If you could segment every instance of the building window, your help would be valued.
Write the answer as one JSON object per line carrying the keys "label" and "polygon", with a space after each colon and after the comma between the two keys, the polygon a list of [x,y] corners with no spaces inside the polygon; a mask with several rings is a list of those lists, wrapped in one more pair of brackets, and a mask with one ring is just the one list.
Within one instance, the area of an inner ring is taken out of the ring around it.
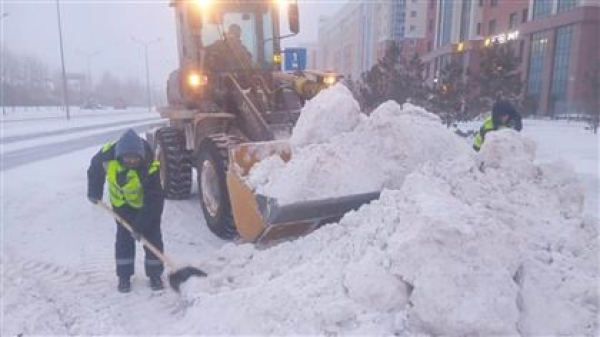
{"label": "building window", "polygon": [[489,23],[488,32],[490,35],[495,34],[496,26],[496,20],[491,20]]}
{"label": "building window", "polygon": [[533,20],[540,18],[542,18],[550,15],[552,11],[552,0],[534,0],[533,9]]}
{"label": "building window", "polygon": [[409,30],[410,32],[414,32],[416,29],[417,28],[413,25],[410,25]]}
{"label": "building window", "polygon": [[438,40],[438,47],[447,45],[451,42],[451,38],[453,11],[454,4],[453,0],[440,0],[440,15],[441,23],[438,27],[438,36],[440,37]]}
{"label": "building window", "polygon": [[481,28],[482,24],[481,23],[477,23],[477,35],[481,35]]}
{"label": "building window", "polygon": [[429,22],[428,28],[429,32],[432,32],[433,28],[433,19],[430,19]]}
{"label": "building window", "polygon": [[484,5],[484,0],[479,0],[479,7],[483,7]]}
{"label": "building window", "polygon": [[572,9],[578,5],[577,0],[558,0],[558,3],[557,12],[567,11]]}
{"label": "building window", "polygon": [[440,57],[440,69],[442,70],[444,69],[451,63],[452,59],[452,54],[445,54]]}
{"label": "building window", "polygon": [[528,9],[524,9],[522,13],[522,23],[526,23],[528,20]]}
{"label": "building window", "polygon": [[518,24],[518,13],[514,12],[516,13],[511,13],[509,17],[509,30],[515,30]]}
{"label": "building window", "polygon": [[542,85],[544,62],[547,50],[548,40],[548,36],[547,32],[540,32],[532,35],[530,56],[529,57],[529,68],[527,82],[527,94],[537,95],[541,93]]}
{"label": "building window", "polygon": [[459,35],[459,39],[462,41],[467,40],[469,37],[470,18],[471,8],[472,1],[464,1],[462,2],[461,13],[461,18]]}
{"label": "building window", "polygon": [[417,12],[415,11],[411,11],[410,14],[411,17],[416,17]]}
{"label": "building window", "polygon": [[427,46],[428,52],[431,52],[433,48],[432,47],[432,41],[428,41]]}
{"label": "building window", "polygon": [[525,41],[523,40],[522,39],[519,43],[519,59],[521,60],[523,59],[523,55],[524,51]]}
{"label": "building window", "polygon": [[491,7],[496,7],[498,4],[498,0],[490,0],[490,3]]}
{"label": "building window", "polygon": [[572,26],[565,26],[557,29],[554,56],[551,93],[551,106],[554,112],[566,110],[567,93],[569,73],[570,63],[571,41]]}

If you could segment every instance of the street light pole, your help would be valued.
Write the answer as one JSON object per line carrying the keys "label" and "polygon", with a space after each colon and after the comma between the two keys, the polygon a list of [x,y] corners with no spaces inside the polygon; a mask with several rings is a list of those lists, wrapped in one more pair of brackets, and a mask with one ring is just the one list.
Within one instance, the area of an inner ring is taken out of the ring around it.
{"label": "street light pole", "polygon": [[[5,41],[2,45],[2,51],[1,49],[2,59],[1,70],[2,76],[2,80],[0,84],[1,85],[0,92],[0,97],[2,105],[2,114],[6,116],[6,111],[5,90],[4,90],[6,78],[5,67],[6,58],[5,51],[6,48]],[[4,19],[9,16],[9,12],[5,12],[0,16],[2,27],[2,38],[4,35]]]}
{"label": "street light pole", "polygon": [[160,37],[150,41],[143,41],[138,39],[134,37],[131,37],[134,42],[144,47],[145,55],[146,77],[147,90],[148,110],[150,113],[152,110],[152,105],[150,85],[150,73],[149,66],[148,47],[151,45],[160,41]]}
{"label": "street light pole", "polygon": [[69,107],[68,92],[68,88],[66,72],[64,57],[64,51],[63,44],[62,31],[60,11],[60,5],[59,0],[56,0],[57,17],[58,21],[59,39],[60,46],[61,62],[62,69],[63,87],[63,99],[66,112],[66,117],[68,121],[70,118]]}

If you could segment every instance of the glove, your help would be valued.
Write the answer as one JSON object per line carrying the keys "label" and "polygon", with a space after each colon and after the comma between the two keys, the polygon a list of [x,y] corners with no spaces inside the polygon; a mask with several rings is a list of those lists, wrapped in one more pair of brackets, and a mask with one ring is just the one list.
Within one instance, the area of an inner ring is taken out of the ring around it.
{"label": "glove", "polygon": [[95,197],[88,196],[88,200],[93,204],[96,204],[101,200]]}

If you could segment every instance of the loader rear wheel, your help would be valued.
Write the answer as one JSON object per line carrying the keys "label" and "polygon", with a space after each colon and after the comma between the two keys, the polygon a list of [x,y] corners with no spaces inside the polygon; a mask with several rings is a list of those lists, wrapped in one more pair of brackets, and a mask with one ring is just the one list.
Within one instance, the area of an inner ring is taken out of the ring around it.
{"label": "loader rear wheel", "polygon": [[192,182],[192,169],[190,156],[189,152],[185,149],[185,136],[182,130],[171,127],[165,127],[157,130],[157,156],[161,164],[160,176],[162,185],[166,198],[176,200],[188,199],[190,197]]}
{"label": "loader rear wheel", "polygon": [[208,227],[214,234],[223,239],[228,240],[234,239],[238,235],[232,213],[226,179],[226,171],[228,163],[228,148],[236,140],[226,135],[214,135],[206,138],[200,145],[197,166],[198,177],[197,178],[199,198]]}

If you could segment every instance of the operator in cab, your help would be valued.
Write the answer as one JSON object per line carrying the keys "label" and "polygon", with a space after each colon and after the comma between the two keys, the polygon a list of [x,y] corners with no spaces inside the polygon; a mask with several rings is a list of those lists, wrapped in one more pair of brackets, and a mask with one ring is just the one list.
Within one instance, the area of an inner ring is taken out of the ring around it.
{"label": "operator in cab", "polygon": [[241,70],[252,66],[252,55],[243,43],[241,38],[242,36],[242,30],[239,24],[234,23],[229,25],[227,32],[225,34],[223,39],[215,41],[214,43],[207,47],[209,62],[215,69],[223,71]]}

